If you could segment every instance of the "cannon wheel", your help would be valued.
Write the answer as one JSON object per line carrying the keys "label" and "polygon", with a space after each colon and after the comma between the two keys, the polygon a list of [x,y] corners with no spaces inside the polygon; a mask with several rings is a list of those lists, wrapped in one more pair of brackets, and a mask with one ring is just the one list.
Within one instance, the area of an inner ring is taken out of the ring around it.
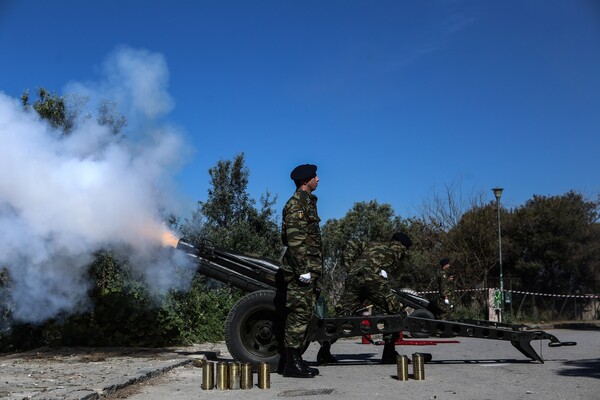
{"label": "cannon wheel", "polygon": [[230,354],[235,360],[255,364],[266,362],[271,365],[272,369],[277,368],[279,360],[278,346],[279,347],[277,323],[278,319],[275,304],[276,293],[271,290],[260,290],[248,294],[239,300],[230,311],[227,317],[225,325],[225,341]]}
{"label": "cannon wheel", "polygon": [[[426,309],[418,309],[409,314],[412,316],[422,318],[435,319],[435,317],[433,313]],[[410,333],[411,337],[416,338],[428,338],[430,335],[426,333],[417,331],[410,331]]]}

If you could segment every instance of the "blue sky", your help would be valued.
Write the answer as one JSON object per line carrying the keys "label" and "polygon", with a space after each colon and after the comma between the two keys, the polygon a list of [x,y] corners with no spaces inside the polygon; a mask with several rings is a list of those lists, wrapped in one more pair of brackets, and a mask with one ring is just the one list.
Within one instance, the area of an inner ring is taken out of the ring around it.
{"label": "blue sky", "polygon": [[119,47],[141,49],[163,56],[168,69],[168,89],[174,108],[162,118],[182,131],[191,154],[181,155],[185,160],[175,184],[190,206],[205,199],[209,181],[208,168],[243,151],[250,171],[249,191],[255,199],[267,190],[278,197],[279,210],[294,189],[288,174],[296,164],[318,163],[321,182],[317,192],[322,220],[343,217],[355,202],[374,200],[390,204],[403,218],[419,214],[422,202],[451,185],[459,185],[464,193],[483,192],[492,200],[491,187],[504,186],[503,204],[516,208],[534,195],[558,195],[574,189],[595,200],[600,190],[600,3],[592,0],[551,1],[270,1],[57,1],[0,0],[0,91],[13,97],[41,85],[60,94],[69,83],[98,81],[103,61]]}

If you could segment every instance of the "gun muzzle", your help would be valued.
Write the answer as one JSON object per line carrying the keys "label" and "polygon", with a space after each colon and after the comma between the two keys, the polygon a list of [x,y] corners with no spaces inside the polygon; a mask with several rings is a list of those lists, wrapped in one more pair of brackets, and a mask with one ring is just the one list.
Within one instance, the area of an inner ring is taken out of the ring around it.
{"label": "gun muzzle", "polygon": [[180,239],[177,244],[176,249],[183,251],[189,255],[195,257],[199,257],[199,251],[196,247],[189,243],[184,241],[183,239]]}

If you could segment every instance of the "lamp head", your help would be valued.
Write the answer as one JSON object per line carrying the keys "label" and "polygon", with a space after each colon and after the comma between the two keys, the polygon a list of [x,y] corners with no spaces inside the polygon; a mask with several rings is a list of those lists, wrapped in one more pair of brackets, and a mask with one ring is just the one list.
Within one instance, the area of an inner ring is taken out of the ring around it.
{"label": "lamp head", "polygon": [[499,201],[501,197],[502,193],[504,189],[502,188],[493,188],[492,190],[497,200]]}

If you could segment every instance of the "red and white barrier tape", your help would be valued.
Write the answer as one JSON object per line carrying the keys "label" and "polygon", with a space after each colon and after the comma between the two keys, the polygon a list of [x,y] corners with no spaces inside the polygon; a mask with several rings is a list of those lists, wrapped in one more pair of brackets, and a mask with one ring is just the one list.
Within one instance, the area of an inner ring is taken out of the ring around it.
{"label": "red and white barrier tape", "polygon": [[[573,295],[552,294],[532,292],[509,290],[504,291],[507,292],[518,294],[530,295],[550,297],[569,298],[577,298],[596,299],[600,299],[600,294],[595,294]],[[467,292],[486,291],[490,290],[487,288],[472,288],[474,289],[456,290],[456,292]],[[416,292],[419,294],[436,294],[440,291],[424,291],[422,292]],[[497,288],[490,288],[495,289]]]}
{"label": "red and white barrier tape", "polygon": [[600,295],[592,294],[576,295],[572,295],[550,294],[541,293],[529,292],[519,291],[509,290],[505,290],[508,292],[520,294],[531,295],[542,296],[551,297],[572,298],[581,298],[600,299]]}

